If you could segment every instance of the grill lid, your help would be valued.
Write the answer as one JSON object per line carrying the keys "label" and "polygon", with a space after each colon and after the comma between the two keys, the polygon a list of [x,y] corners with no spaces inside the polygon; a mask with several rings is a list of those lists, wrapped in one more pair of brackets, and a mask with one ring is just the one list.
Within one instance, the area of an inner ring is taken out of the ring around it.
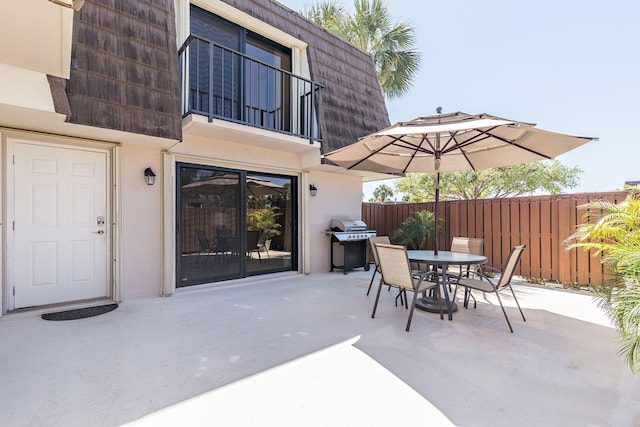
{"label": "grill lid", "polygon": [[331,230],[336,231],[363,231],[367,229],[367,225],[361,220],[353,219],[331,219]]}

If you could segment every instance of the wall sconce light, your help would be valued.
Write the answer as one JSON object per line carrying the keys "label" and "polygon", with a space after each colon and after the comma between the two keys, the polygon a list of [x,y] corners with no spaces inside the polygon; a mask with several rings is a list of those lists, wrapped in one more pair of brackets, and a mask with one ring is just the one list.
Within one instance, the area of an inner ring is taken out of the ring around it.
{"label": "wall sconce light", "polygon": [[146,184],[151,186],[154,185],[155,181],[156,175],[149,166],[148,168],[146,168],[144,172],[144,176]]}
{"label": "wall sconce light", "polygon": [[315,197],[317,194],[317,187],[313,184],[311,184],[309,190],[310,188],[310,193],[312,197]]}

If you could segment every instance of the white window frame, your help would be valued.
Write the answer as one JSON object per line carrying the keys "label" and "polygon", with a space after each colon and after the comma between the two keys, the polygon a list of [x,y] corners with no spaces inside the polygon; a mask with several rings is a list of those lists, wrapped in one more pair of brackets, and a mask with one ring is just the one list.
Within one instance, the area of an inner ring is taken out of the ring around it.
{"label": "white window frame", "polygon": [[236,8],[219,0],[174,0],[176,13],[176,31],[178,47],[182,46],[184,42],[190,34],[190,5],[193,4],[217,15],[244,28],[275,42],[283,46],[291,49],[292,73],[299,76],[309,79],[310,74],[306,58],[308,45],[304,42]]}

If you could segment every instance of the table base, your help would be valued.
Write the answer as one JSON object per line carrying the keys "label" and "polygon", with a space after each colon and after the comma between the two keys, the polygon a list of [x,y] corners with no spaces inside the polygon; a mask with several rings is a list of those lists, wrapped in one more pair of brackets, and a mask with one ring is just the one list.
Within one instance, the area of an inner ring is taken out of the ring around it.
{"label": "table base", "polygon": [[[428,296],[417,299],[416,303],[416,307],[424,311],[435,313],[440,313],[442,306],[442,310],[445,314],[448,312],[445,298],[438,298]],[[458,308],[456,303],[452,301],[452,312],[456,312]]]}

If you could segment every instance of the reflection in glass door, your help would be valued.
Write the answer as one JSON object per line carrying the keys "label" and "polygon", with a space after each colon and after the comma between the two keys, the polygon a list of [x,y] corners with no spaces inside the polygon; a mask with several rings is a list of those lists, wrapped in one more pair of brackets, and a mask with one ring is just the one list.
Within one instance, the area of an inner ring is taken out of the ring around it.
{"label": "reflection in glass door", "polygon": [[297,222],[296,181],[295,177],[240,171],[188,164],[177,164],[178,207],[177,248],[177,287],[206,283],[268,273],[297,270],[296,226]]}
{"label": "reflection in glass door", "polygon": [[252,33],[247,33],[245,49],[246,54],[251,60],[246,60],[244,69],[246,121],[256,126],[283,131],[291,131],[290,105],[291,79],[289,72],[291,71],[291,55],[290,50]]}
{"label": "reflection in glass door", "polygon": [[223,280],[240,276],[242,271],[241,242],[240,238],[242,230],[240,219],[244,211],[240,202],[242,196],[241,173],[232,171],[221,171],[194,165],[179,165],[178,172],[179,203],[177,240],[178,248],[178,260],[177,264],[178,276],[177,287]]}
{"label": "reflection in glass door", "polygon": [[248,172],[246,177],[247,253],[247,261],[246,265],[247,275],[260,274],[269,272],[288,271],[297,269],[296,260],[296,246],[294,242],[296,218],[295,205],[293,195],[296,194],[295,183],[295,178],[283,176],[252,173]]}

